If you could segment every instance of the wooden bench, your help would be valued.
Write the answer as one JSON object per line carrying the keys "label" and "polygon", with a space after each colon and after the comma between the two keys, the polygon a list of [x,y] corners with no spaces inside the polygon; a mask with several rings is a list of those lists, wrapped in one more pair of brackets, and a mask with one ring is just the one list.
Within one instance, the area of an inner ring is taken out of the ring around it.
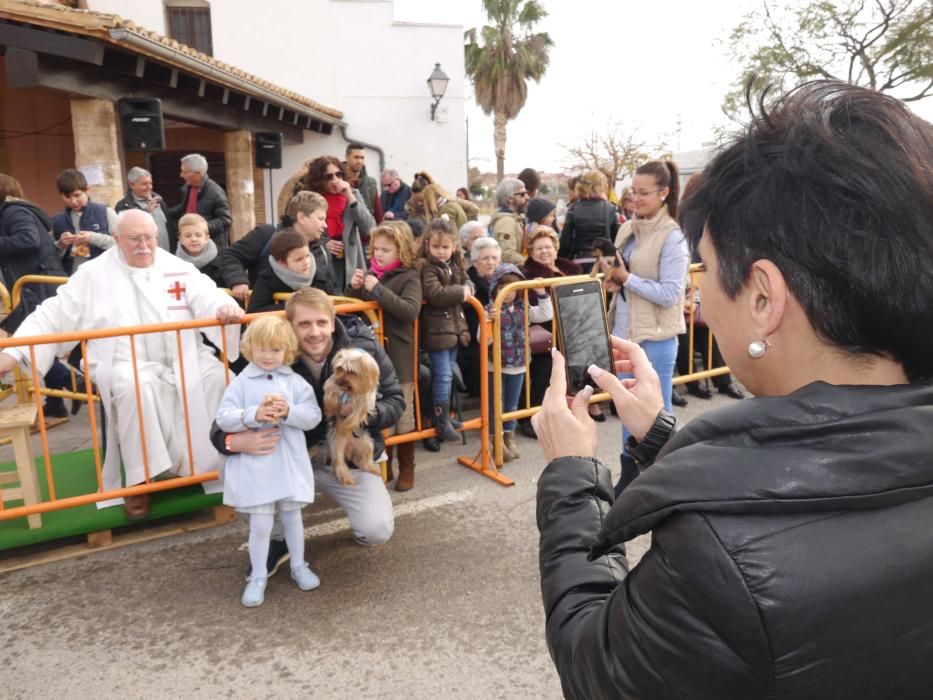
{"label": "wooden bench", "polygon": [[[18,487],[10,488],[2,487],[2,501],[23,500],[26,505],[34,505],[40,503],[40,498],[35,464],[30,443],[30,429],[36,419],[38,407],[30,403],[8,409],[0,410],[0,438],[7,437],[11,439],[17,472],[0,473],[0,486],[10,483],[19,483]],[[42,526],[41,516],[37,514],[27,516],[29,528],[36,529]]]}

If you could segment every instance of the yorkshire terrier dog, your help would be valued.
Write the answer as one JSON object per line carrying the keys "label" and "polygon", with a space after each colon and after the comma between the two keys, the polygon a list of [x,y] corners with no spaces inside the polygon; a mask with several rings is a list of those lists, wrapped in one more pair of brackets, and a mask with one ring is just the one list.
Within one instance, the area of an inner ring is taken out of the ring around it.
{"label": "yorkshire terrier dog", "polygon": [[[610,259],[613,267],[620,267],[620,252],[609,238],[601,237],[597,237],[592,242],[591,254],[597,259],[590,272],[591,277],[594,277],[601,272],[600,262],[602,258]],[[625,300],[626,296],[624,287],[620,287],[619,291],[623,300]],[[627,263],[623,260],[626,270],[630,269]]]}
{"label": "yorkshire terrier dog", "polygon": [[356,484],[346,462],[351,461],[359,468],[377,475],[381,470],[373,461],[374,442],[365,426],[368,416],[375,406],[380,374],[376,361],[365,351],[353,348],[337,351],[332,361],[332,374],[326,381],[324,387],[324,414],[330,421],[328,441],[331,461],[335,475],[344,486]]}
{"label": "yorkshire terrier dog", "polygon": [[611,259],[613,266],[618,267],[619,263],[617,256],[617,250],[613,243],[610,239],[601,237],[593,239],[591,252],[592,256],[597,258],[604,257]]}

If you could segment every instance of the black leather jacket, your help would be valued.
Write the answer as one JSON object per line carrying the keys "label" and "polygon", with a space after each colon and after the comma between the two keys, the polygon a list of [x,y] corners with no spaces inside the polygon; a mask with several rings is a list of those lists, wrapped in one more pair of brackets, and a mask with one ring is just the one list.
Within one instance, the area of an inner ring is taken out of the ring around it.
{"label": "black leather jacket", "polygon": [[[933,689],[933,383],[899,386],[832,386],[817,381],[786,397],[749,400],[692,421],[668,441],[655,463],[610,506],[612,485],[608,471],[593,459],[565,458],[552,461],[540,478],[538,492],[541,584],[547,623],[547,640],[567,698],[725,699],[836,698],[931,698]],[[638,565],[628,572],[623,542],[651,531],[652,546]]]}
{"label": "black leather jacket", "polygon": [[595,239],[601,237],[608,238],[614,242],[620,226],[618,212],[614,204],[602,199],[584,199],[571,204],[567,211],[564,224],[560,234],[559,257],[570,259],[581,257],[586,258],[592,257],[592,244]]}

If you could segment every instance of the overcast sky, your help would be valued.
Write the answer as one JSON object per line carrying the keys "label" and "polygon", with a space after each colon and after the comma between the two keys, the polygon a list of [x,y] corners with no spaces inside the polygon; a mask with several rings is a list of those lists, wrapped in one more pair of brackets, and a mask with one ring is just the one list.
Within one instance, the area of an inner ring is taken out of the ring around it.
{"label": "overcast sky", "polygon": [[[727,3],[700,3],[693,0],[668,0],[662,3],[638,0],[542,0],[548,15],[537,29],[549,33],[555,45],[551,50],[549,69],[539,84],[530,83],[528,101],[519,116],[508,124],[506,172],[515,172],[527,166],[557,172],[569,163],[561,144],[575,144],[593,127],[600,128],[619,119],[648,143],[664,142],[672,152],[699,149],[712,140],[716,126],[728,123],[721,111],[722,99],[739,70],[728,58],[729,32],[758,0],[731,0]],[[463,24],[466,29],[486,23],[481,0],[395,0],[396,20]],[[470,163],[484,171],[495,171],[492,123],[468,96],[466,111],[469,121]],[[933,117],[933,97],[913,109],[930,121]],[[468,82],[467,95],[473,94]]]}

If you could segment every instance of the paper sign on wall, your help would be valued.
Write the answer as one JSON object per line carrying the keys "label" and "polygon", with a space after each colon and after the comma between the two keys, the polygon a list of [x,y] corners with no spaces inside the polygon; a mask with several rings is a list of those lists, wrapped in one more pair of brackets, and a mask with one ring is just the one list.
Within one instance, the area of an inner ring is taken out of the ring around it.
{"label": "paper sign on wall", "polygon": [[90,164],[92,165],[81,166],[79,169],[85,177],[89,186],[98,186],[104,184],[104,175],[103,166],[100,164]]}
{"label": "paper sign on wall", "polygon": [[243,182],[243,193],[246,195],[254,195],[254,183],[252,179],[244,179]]}

